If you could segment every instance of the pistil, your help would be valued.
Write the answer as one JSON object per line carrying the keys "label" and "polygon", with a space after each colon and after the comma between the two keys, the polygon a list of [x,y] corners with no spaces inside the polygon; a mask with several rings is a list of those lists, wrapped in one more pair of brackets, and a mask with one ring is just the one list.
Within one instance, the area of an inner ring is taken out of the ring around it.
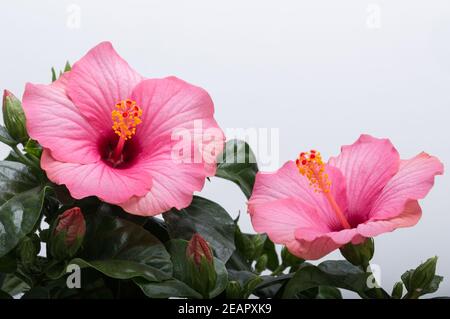
{"label": "pistil", "polygon": [[322,193],[329,203],[343,228],[350,230],[351,226],[330,191],[331,189],[331,182],[328,175],[325,171],[325,164],[324,164],[320,153],[312,149],[310,152],[301,153],[296,161],[299,172],[309,180],[311,186],[316,193]]}
{"label": "pistil", "polygon": [[123,162],[123,150],[127,141],[131,139],[135,135],[136,131],[136,127],[141,123],[142,109],[137,105],[135,101],[129,99],[118,102],[115,106],[115,109],[111,112],[113,123],[112,129],[119,136],[119,140],[114,150],[110,153],[109,159],[115,166]]}

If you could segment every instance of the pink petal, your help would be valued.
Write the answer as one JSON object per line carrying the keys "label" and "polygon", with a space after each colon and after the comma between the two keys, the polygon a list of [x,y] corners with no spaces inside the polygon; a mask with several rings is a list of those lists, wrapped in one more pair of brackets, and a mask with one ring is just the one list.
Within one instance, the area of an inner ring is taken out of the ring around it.
{"label": "pink petal", "polygon": [[100,155],[97,146],[97,141],[99,137],[98,133],[80,113],[78,109],[66,95],[65,87],[67,72],[60,79],[50,85],[36,85],[28,83],[26,86],[23,98],[23,106],[27,121],[26,121],[28,133],[31,137],[39,142],[42,146],[51,150],[54,157],[61,161],[84,163],[91,163],[100,160]]}
{"label": "pink petal", "polygon": [[304,259],[313,260],[321,258],[333,251],[348,243],[359,244],[365,239],[354,229],[345,229],[334,232],[320,232],[316,229],[308,228],[300,228],[295,231],[295,237],[298,243],[295,255]]}
{"label": "pink petal", "polygon": [[[326,223],[330,229],[337,229],[342,227],[327,199],[320,193],[316,193],[313,188],[309,185],[309,180],[299,173],[298,169],[294,162],[288,161],[284,166],[274,173],[263,173],[261,172],[257,174],[254,187],[253,192],[248,204],[250,212],[253,210],[252,206],[266,204],[281,199],[298,199],[307,205],[316,209],[320,216]],[[345,179],[339,170],[334,167],[327,166],[326,171],[332,183],[330,191],[342,211],[345,212],[347,205],[345,186]],[[295,225],[297,228],[303,225]]]}
{"label": "pink petal", "polygon": [[436,175],[442,175],[444,171],[443,164],[437,158],[424,153],[422,153],[411,159],[402,161],[398,172],[389,182],[384,188],[381,194],[376,201],[371,211],[370,216],[371,219],[385,219],[397,216],[402,212],[408,200],[416,200],[423,199],[428,193],[434,184],[434,179]]}
{"label": "pink petal", "polygon": [[411,200],[404,205],[403,209],[399,215],[385,220],[371,220],[366,223],[358,225],[357,230],[360,235],[367,237],[373,237],[383,233],[390,232],[398,228],[410,227],[415,225],[421,219],[422,211],[417,200]]}
{"label": "pink petal", "polygon": [[324,233],[329,232],[329,228],[325,221],[320,216],[318,212],[312,207],[298,199],[288,198],[276,200],[264,203],[249,205],[249,211],[254,229],[259,233],[266,233],[274,243],[286,245],[295,240],[295,231],[300,227],[311,229],[316,233]]}
{"label": "pink petal", "polygon": [[144,168],[144,164],[141,160],[129,168],[115,169],[106,164],[102,161],[86,164],[60,162],[54,159],[48,150],[44,149],[41,160],[41,166],[46,172],[49,179],[57,184],[65,184],[73,197],[79,199],[90,196],[96,196],[109,203],[118,204],[127,200],[134,196],[143,196],[148,192],[152,185],[152,179],[151,174]]}
{"label": "pink petal", "polygon": [[285,245],[291,253],[301,258],[308,259],[318,259],[338,248],[344,244],[362,238],[354,229],[344,230],[337,232],[331,232],[328,226],[315,209],[299,200],[288,198],[249,206],[253,227],[259,233],[266,233],[274,243]]}
{"label": "pink petal", "polygon": [[288,248],[291,253],[296,256],[303,259],[308,260],[316,260],[321,258],[332,252],[340,247],[341,245],[335,243],[331,238],[324,236],[325,237],[320,237],[313,241],[300,240],[296,241],[297,245],[290,249]]}
{"label": "pink petal", "polygon": [[[142,123],[138,128],[135,138],[139,139],[140,143],[145,151],[151,153],[162,145],[170,143],[175,146],[179,141],[186,144],[185,147],[191,150],[192,161],[196,163],[204,163],[210,177],[215,174],[217,156],[222,152],[224,143],[224,134],[213,117],[214,113],[213,103],[207,92],[201,88],[192,85],[175,77],[160,79],[150,79],[142,81],[133,91],[132,97],[143,109]],[[187,139],[183,138],[187,135]]]}
{"label": "pink petal", "polygon": [[345,177],[347,183],[348,205],[347,215],[350,223],[355,224],[367,220],[367,215],[371,208],[374,202],[390,179],[396,174],[399,168],[400,159],[397,151],[388,139],[377,139],[367,135],[363,135],[352,145],[342,147],[342,152],[338,157],[330,159],[329,164],[340,169]]}
{"label": "pink petal", "polygon": [[123,209],[130,213],[138,215],[151,216],[165,212],[174,207],[180,209],[187,207],[191,203],[194,191],[200,191],[203,187],[205,180],[209,173],[202,163],[197,164],[179,163],[172,159],[170,145],[167,145],[156,153],[150,155],[146,158],[145,171],[152,176],[152,187],[148,193],[143,196],[135,196],[120,205]]}
{"label": "pink petal", "polygon": [[109,42],[103,42],[92,49],[81,59],[73,65],[72,69],[69,73],[67,92],[74,103],[97,130],[103,133],[109,133],[112,125],[111,112],[117,102],[129,98],[133,89],[143,78],[129,66],[127,62],[120,57]]}
{"label": "pink petal", "polygon": [[215,122],[212,122],[214,113],[214,105],[208,93],[201,88],[190,84],[175,77],[170,77],[162,79],[148,79],[140,83],[133,91],[131,98],[139,104],[143,110],[142,122],[136,134],[136,137],[147,137],[143,140],[144,146],[154,144],[162,139],[170,138],[176,129],[194,129],[194,120],[199,120],[201,124],[206,124],[202,129],[207,129],[212,126],[217,128],[221,136],[223,134]]}

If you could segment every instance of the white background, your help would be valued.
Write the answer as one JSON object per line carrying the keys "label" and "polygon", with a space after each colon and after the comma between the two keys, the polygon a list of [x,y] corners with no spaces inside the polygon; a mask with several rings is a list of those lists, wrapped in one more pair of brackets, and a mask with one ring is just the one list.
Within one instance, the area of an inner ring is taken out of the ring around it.
{"label": "white background", "polygon": [[[7,88],[21,97],[26,82],[49,83],[51,66],[62,68],[66,60],[76,61],[89,49],[101,41],[110,40],[118,51],[134,68],[147,77],[177,76],[208,90],[216,104],[216,117],[222,128],[279,128],[279,163],[273,162],[271,168],[296,157],[299,151],[312,148],[320,149],[326,158],[337,154],[341,144],[351,144],[362,132],[390,138],[405,159],[423,150],[437,156],[447,165],[450,160],[449,134],[450,96],[450,2],[446,0],[337,1],[333,0],[289,1],[236,0],[172,1],[14,1],[0,2],[0,88]],[[417,226],[377,237],[375,263],[381,267],[382,284],[389,290],[403,271],[434,255],[440,255],[438,273],[448,276],[438,295],[450,295],[450,208],[449,197],[450,179],[449,175],[437,178],[436,186],[423,203],[424,216]],[[235,217],[239,209],[243,214],[243,229],[253,231],[246,212],[245,198],[233,184],[214,178],[203,191],[203,195],[219,202]],[[7,149],[1,145],[0,155],[7,155]],[[328,258],[341,258],[337,252]]]}

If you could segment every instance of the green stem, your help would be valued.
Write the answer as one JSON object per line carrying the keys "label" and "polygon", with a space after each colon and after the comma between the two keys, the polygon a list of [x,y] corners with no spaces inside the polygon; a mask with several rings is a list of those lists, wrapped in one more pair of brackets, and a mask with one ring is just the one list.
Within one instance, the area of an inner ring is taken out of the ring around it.
{"label": "green stem", "polygon": [[287,267],[283,264],[279,265],[271,274],[271,276],[276,276],[282,274],[283,272]]}
{"label": "green stem", "polygon": [[22,161],[26,164],[35,168],[40,169],[40,168],[36,163],[32,161],[28,158],[18,149],[17,145],[12,145],[11,147],[13,150]]}

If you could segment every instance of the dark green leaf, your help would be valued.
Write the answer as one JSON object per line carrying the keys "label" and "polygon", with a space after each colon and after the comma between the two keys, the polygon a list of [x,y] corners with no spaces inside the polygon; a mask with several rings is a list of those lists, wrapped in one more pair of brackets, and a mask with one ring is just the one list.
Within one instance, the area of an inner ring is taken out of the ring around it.
{"label": "dark green leaf", "polygon": [[1,290],[0,291],[0,299],[12,299],[12,295],[11,297],[8,293]]}
{"label": "dark green leaf", "polygon": [[228,284],[228,273],[224,263],[220,260],[216,258],[215,258],[214,262],[217,275],[216,284],[215,288],[210,292],[210,298],[213,298],[217,296],[223,292],[226,288]]}
{"label": "dark green leaf", "polygon": [[95,213],[86,216],[86,221],[87,229],[84,241],[84,246],[79,254],[79,258],[74,259],[71,263],[75,263],[83,267],[91,267],[110,277],[118,279],[128,279],[137,277],[141,277],[151,281],[163,281],[171,278],[172,274],[172,265],[170,260],[170,256],[161,242],[150,233],[134,223],[118,218],[114,218]]}
{"label": "dark green leaf", "polygon": [[51,68],[51,73],[52,77],[50,78],[52,78],[52,82],[55,82],[57,79],[56,71],[54,67]]}
{"label": "dark green leaf", "polygon": [[38,182],[29,169],[26,165],[17,162],[9,161],[0,161],[0,205],[3,204],[14,196],[20,193],[24,192],[33,188],[37,186]]}
{"label": "dark green leaf", "polygon": [[436,292],[438,290],[439,286],[443,279],[443,277],[435,275],[437,261],[437,257],[432,257],[420,265],[415,269],[407,270],[401,277],[402,281],[404,284],[408,292],[404,297],[408,299],[413,299],[418,298],[423,295]]}
{"label": "dark green leaf", "polygon": [[254,294],[261,298],[276,298],[281,289],[293,276],[293,274],[285,274],[277,276],[261,276],[263,281],[255,288]]}
{"label": "dark green leaf", "polygon": [[247,143],[239,140],[231,140],[226,143],[224,151],[218,158],[218,163],[216,174],[217,177],[223,178],[231,181],[237,184],[241,189],[247,198],[250,198],[255,180],[256,173],[258,172],[258,167],[255,156]]}
{"label": "dark green leaf", "polygon": [[17,263],[15,255],[12,253],[6,255],[2,257],[0,257],[0,273],[13,273],[16,271],[17,267]]}
{"label": "dark green leaf", "polygon": [[71,70],[71,66],[69,62],[70,61],[66,61],[65,67],[64,68],[64,72],[72,71]]}
{"label": "dark green leaf", "polygon": [[171,279],[161,282],[149,282],[142,279],[134,279],[135,283],[141,288],[145,295],[151,298],[171,298],[175,297],[182,298],[189,298],[200,299],[202,298],[201,294],[200,294],[181,281],[176,279]]}
{"label": "dark green leaf", "polygon": [[283,247],[281,253],[282,265],[286,267],[290,267],[290,272],[295,272],[300,266],[304,261],[303,259],[297,257],[290,253],[288,249],[285,247]]}
{"label": "dark green leaf", "polygon": [[226,262],[230,257],[235,249],[234,238],[235,227],[234,222],[227,212],[221,206],[216,203],[201,197],[195,196],[190,206],[179,211],[174,209],[162,215],[167,225],[169,234],[171,238],[178,239],[190,240],[195,233],[199,233],[212,247],[217,257]]}
{"label": "dark green leaf", "polygon": [[17,144],[17,143],[9,134],[4,126],[0,125],[0,142],[1,142],[7,145],[12,146]]}
{"label": "dark green leaf", "polygon": [[335,288],[336,287],[324,286],[319,286],[318,288],[318,292],[316,296],[316,299],[342,299],[342,295],[339,289]]}
{"label": "dark green leaf", "polygon": [[13,249],[19,242],[23,238],[34,229],[35,225],[39,221],[44,201],[45,192],[47,188],[42,189],[39,187],[20,193],[9,199],[0,206],[0,256],[3,256]]}
{"label": "dark green leaf", "polygon": [[0,289],[6,292],[12,296],[14,296],[27,290],[31,287],[27,284],[21,279],[17,277],[13,274],[6,274],[4,275],[0,274]]}
{"label": "dark green leaf", "polygon": [[89,268],[82,271],[80,288],[69,288],[67,285],[67,275],[58,279],[42,282],[42,284],[34,287],[30,290],[26,292],[22,298],[25,299],[110,299],[114,298],[113,292],[111,290],[106,284],[108,278],[99,272]]}
{"label": "dark green leaf", "polygon": [[403,286],[404,286],[402,282],[398,282],[396,283],[395,283],[394,287],[393,287],[391,295],[393,299],[401,299],[403,295]]}
{"label": "dark green leaf", "polygon": [[164,221],[158,218],[154,217],[147,217],[145,223],[143,227],[154,235],[161,241],[165,243],[170,240],[170,237],[168,231],[167,226]]}
{"label": "dark green leaf", "polygon": [[439,288],[440,284],[444,279],[444,277],[436,275],[435,275],[429,286],[423,291],[423,294],[429,294],[437,292]]}
{"label": "dark green leaf", "polygon": [[367,285],[367,279],[371,274],[363,271],[358,267],[353,265],[347,261],[326,261],[317,266],[306,263],[303,263],[292,279],[287,283],[283,293],[283,298],[298,298],[301,293],[309,289],[322,286],[330,286],[344,289],[356,292],[361,296],[366,297],[368,292],[370,289]]}
{"label": "dark green leaf", "polygon": [[38,286],[39,287],[34,287],[28,291],[23,295],[21,299],[50,299],[51,295],[50,296],[50,291],[46,287],[42,287]]}
{"label": "dark green leaf", "polygon": [[270,240],[267,235],[263,234],[250,234],[242,233],[236,224],[236,232],[235,236],[236,250],[245,260],[245,264],[251,265],[254,261],[259,260],[261,256],[266,255],[267,257],[267,269],[274,271],[279,265],[278,255],[275,249],[275,245]]}

